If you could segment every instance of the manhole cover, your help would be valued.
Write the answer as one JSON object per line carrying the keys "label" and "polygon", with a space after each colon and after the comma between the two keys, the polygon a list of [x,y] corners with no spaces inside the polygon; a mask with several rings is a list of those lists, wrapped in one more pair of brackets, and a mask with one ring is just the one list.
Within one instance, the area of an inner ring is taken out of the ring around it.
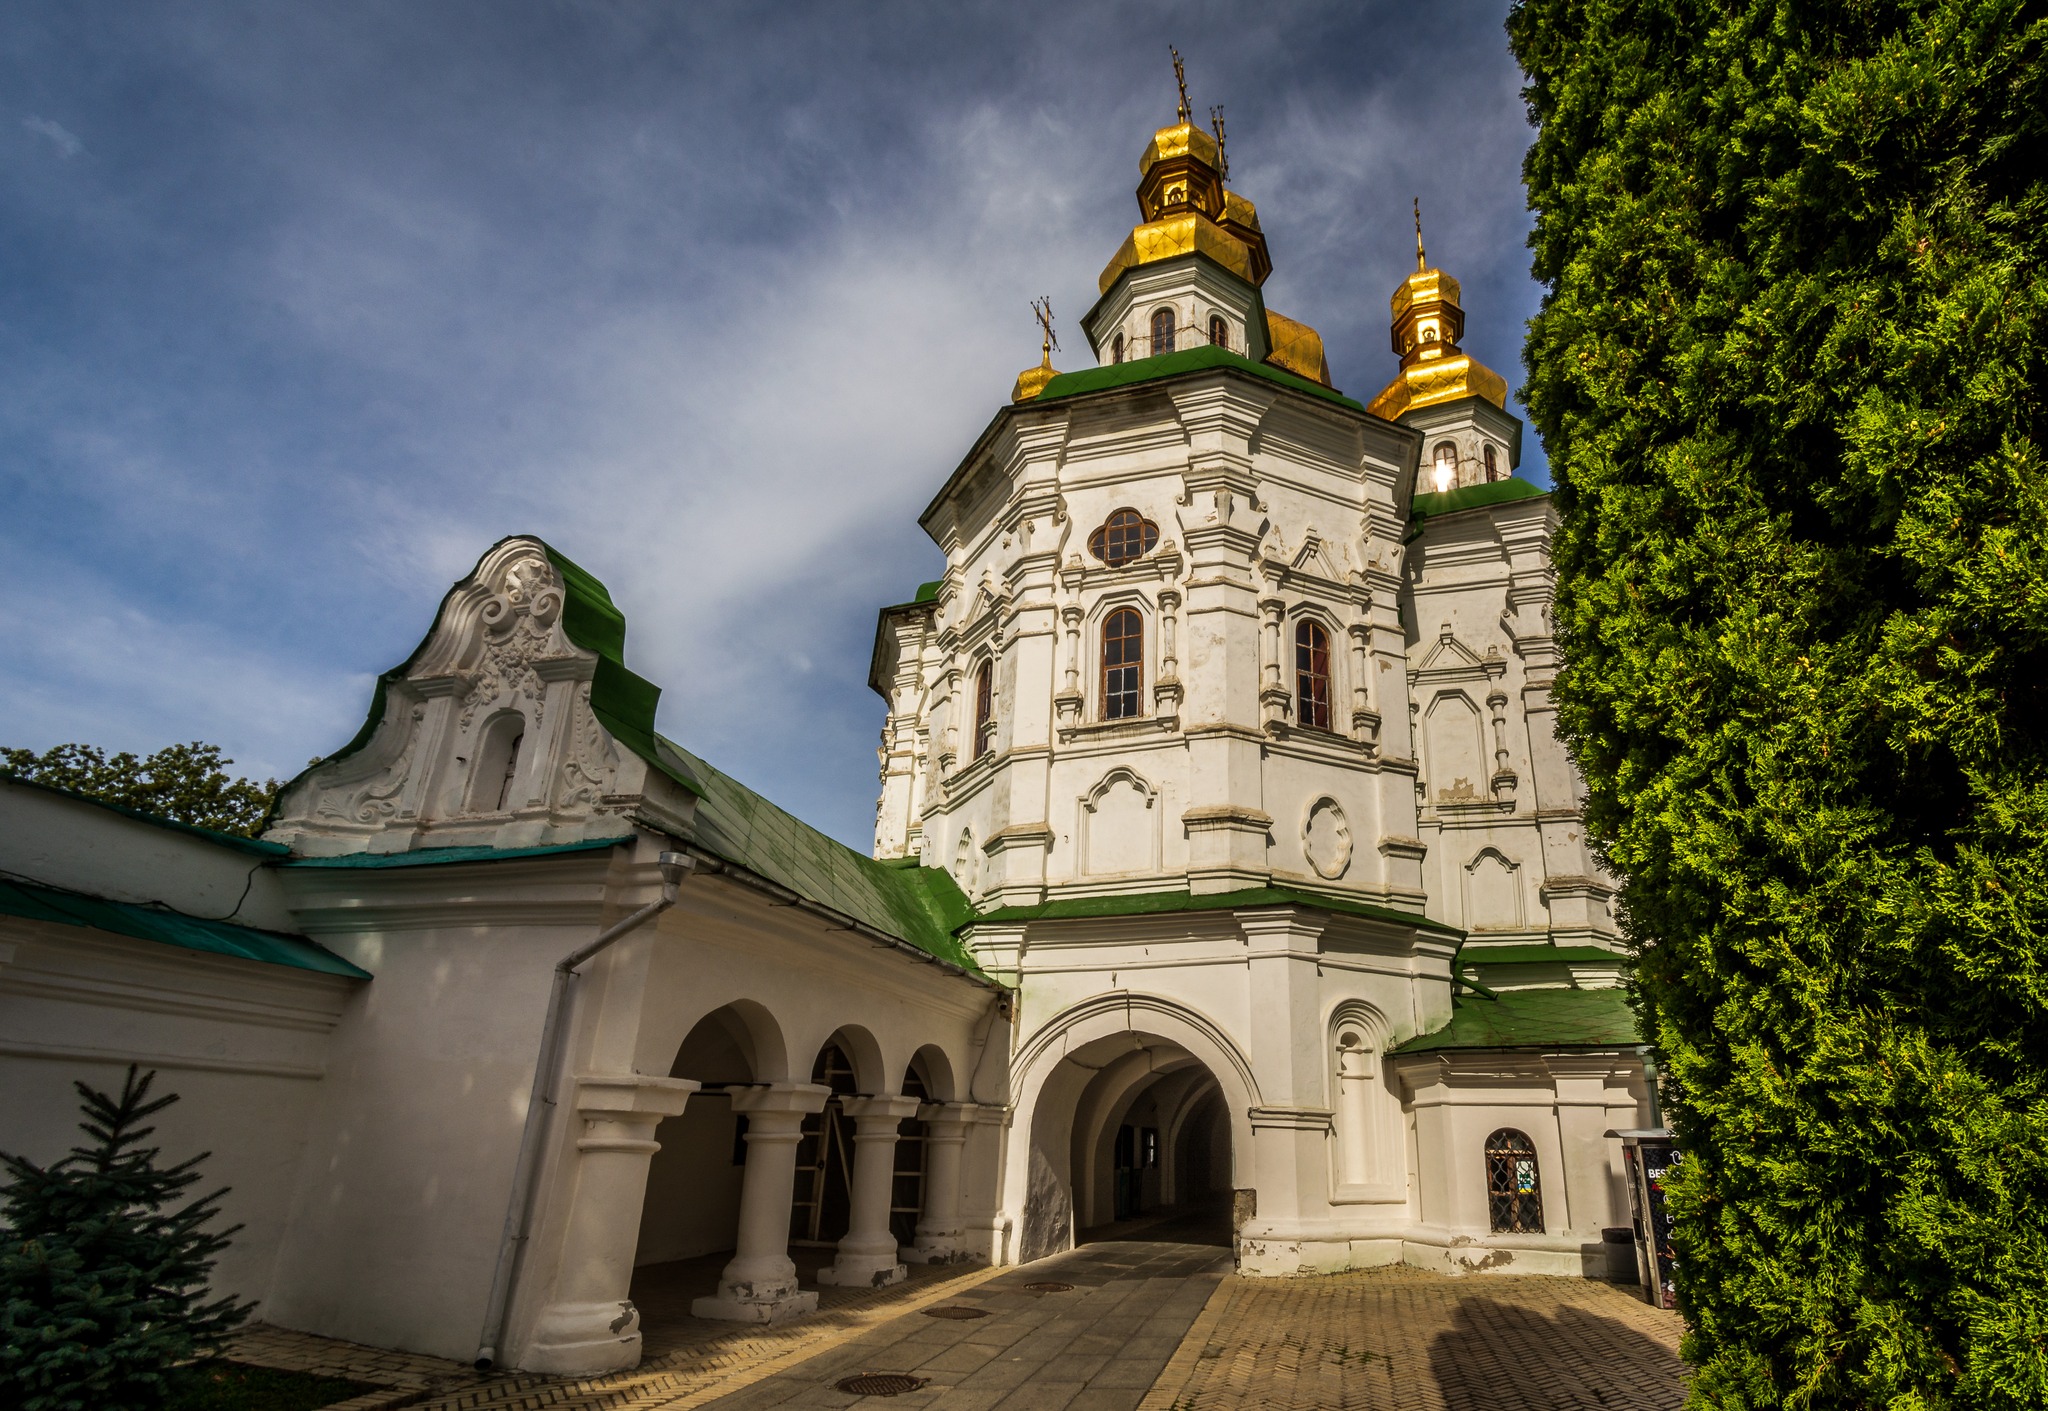
{"label": "manhole cover", "polygon": [[962,1305],[943,1305],[922,1310],[925,1316],[943,1319],[956,1320],[977,1319],[988,1315],[988,1310]]}
{"label": "manhole cover", "polygon": [[1053,1281],[1027,1283],[1024,1287],[1026,1291],[1041,1293],[1055,1293],[1073,1291],[1074,1285],[1068,1283]]}
{"label": "manhole cover", "polygon": [[835,1385],[840,1392],[858,1396],[893,1396],[915,1391],[926,1385],[928,1379],[900,1373],[866,1373],[843,1379]]}

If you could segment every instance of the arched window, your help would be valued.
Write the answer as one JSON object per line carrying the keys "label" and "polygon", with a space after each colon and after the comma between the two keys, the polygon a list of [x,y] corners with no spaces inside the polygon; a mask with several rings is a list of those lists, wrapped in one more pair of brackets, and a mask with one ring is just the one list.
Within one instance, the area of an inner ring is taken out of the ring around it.
{"label": "arched window", "polygon": [[1152,354],[1156,355],[1174,351],[1176,333],[1175,311],[1170,308],[1162,308],[1153,313],[1150,321]]}
{"label": "arched window", "polygon": [[1437,444],[1433,452],[1433,480],[1436,492],[1443,493],[1455,487],[1456,482],[1458,455],[1456,445],[1448,440]]}
{"label": "arched window", "polygon": [[1136,609],[1119,608],[1108,615],[1102,629],[1102,717],[1105,721],[1139,717],[1143,672],[1143,619]]}
{"label": "arched window", "polygon": [[1228,347],[1228,327],[1225,320],[1220,315],[1212,315],[1208,321],[1209,341],[1210,345]]}
{"label": "arched window", "polygon": [[983,661],[976,672],[975,685],[975,719],[973,744],[971,758],[978,759],[990,750],[994,733],[994,722],[992,706],[992,662]]}
{"label": "arched window", "polygon": [[1497,469],[1496,448],[1490,443],[1483,447],[1483,457],[1486,480],[1490,483],[1495,481],[1499,478]]}
{"label": "arched window", "polygon": [[1112,348],[1113,362],[1119,364],[1125,360],[1126,339],[1122,332],[1118,332],[1113,339]]}
{"label": "arched window", "polygon": [[1500,1128],[1487,1139],[1485,1153],[1491,1226],[1494,1233],[1544,1233],[1537,1155],[1532,1141],[1523,1132]]}
{"label": "arched window", "polygon": [[1158,545],[1158,527],[1132,509],[1126,508],[1115,512],[1089,538],[1090,553],[1110,566],[1116,567],[1137,559],[1150,552]]}
{"label": "arched window", "polygon": [[510,713],[490,723],[478,748],[469,786],[470,812],[503,812],[515,805],[513,794],[523,745],[523,717]]}
{"label": "arched window", "polygon": [[1330,729],[1330,659],[1328,634],[1322,625],[1312,620],[1303,620],[1298,624],[1296,634],[1297,672],[1297,720],[1300,725],[1320,729]]}

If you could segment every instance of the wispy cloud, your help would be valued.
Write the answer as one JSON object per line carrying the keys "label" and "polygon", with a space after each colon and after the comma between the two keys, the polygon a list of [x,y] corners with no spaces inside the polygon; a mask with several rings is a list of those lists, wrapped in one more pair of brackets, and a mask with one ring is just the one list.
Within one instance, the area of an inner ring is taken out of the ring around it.
{"label": "wispy cloud", "polygon": [[67,160],[76,156],[84,150],[84,143],[81,139],[54,120],[32,114],[23,119],[22,127],[48,139],[60,157]]}
{"label": "wispy cloud", "polygon": [[0,561],[42,564],[33,622],[13,621],[0,666],[0,742],[39,746],[73,737],[138,748],[198,734],[261,769],[284,771],[348,737],[372,673],[404,658],[446,585],[503,533],[539,532],[605,580],[629,616],[632,663],[665,686],[662,726],[803,816],[857,844],[870,827],[879,703],[864,688],[874,612],[943,566],[914,519],[1038,352],[1027,299],[1052,294],[1073,367],[1087,356],[1076,322],[1135,215],[1136,158],[1174,101],[1161,20],[1185,33],[1198,104],[1228,101],[1234,183],[1257,202],[1275,257],[1270,303],[1323,329],[1339,384],[1368,396],[1388,375],[1385,300],[1412,257],[1407,203],[1420,194],[1438,256],[1465,284],[1473,352],[1515,379],[1522,319],[1532,310],[1517,167],[1527,136],[1499,23],[1504,6],[1059,6],[1027,12],[813,5],[604,9],[497,3],[277,9],[221,0],[163,13],[33,0],[0,20],[0,83],[95,134],[91,162],[64,165],[0,151],[0,232],[17,270],[0,324]]}

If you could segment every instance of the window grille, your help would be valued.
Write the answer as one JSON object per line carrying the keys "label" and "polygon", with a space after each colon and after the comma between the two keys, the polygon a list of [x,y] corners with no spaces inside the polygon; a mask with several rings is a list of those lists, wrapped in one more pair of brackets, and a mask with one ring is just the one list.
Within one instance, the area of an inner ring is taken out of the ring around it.
{"label": "window grille", "polygon": [[1176,321],[1174,309],[1162,308],[1153,313],[1150,320],[1151,340],[1151,351],[1155,355],[1174,351],[1176,335]]}
{"label": "window grille", "polygon": [[1487,1138],[1486,1159],[1491,1226],[1494,1233],[1544,1233],[1537,1154],[1531,1139],[1519,1130],[1500,1129]]}
{"label": "window grille", "polygon": [[1136,718],[1141,712],[1143,619],[1135,609],[1121,608],[1109,614],[1102,629],[1102,719],[1109,720]]}
{"label": "window grille", "polygon": [[1298,624],[1296,634],[1297,662],[1297,720],[1300,725],[1320,729],[1330,729],[1330,657],[1328,635],[1322,625],[1312,620],[1303,620]]}
{"label": "window grille", "polygon": [[1117,510],[1089,539],[1090,553],[1113,568],[1134,560],[1155,549],[1158,542],[1158,526],[1130,508]]}
{"label": "window grille", "polygon": [[992,707],[992,663],[983,661],[976,674],[975,701],[975,719],[972,758],[978,759],[988,752],[992,744],[994,722]]}
{"label": "window grille", "polygon": [[1499,478],[1497,469],[1496,448],[1491,444],[1486,444],[1483,449],[1483,458],[1486,480],[1490,483],[1495,481]]}
{"label": "window grille", "polygon": [[1208,321],[1209,339],[1210,345],[1228,347],[1228,328],[1224,319],[1220,316],[1212,315]]}

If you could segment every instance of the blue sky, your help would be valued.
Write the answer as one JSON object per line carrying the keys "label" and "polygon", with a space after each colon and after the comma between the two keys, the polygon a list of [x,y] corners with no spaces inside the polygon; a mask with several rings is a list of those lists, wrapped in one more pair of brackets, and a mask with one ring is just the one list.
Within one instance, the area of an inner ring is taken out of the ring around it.
{"label": "blue sky", "polygon": [[[1028,299],[1050,294],[1073,368],[1088,361],[1076,320],[1135,215],[1136,160],[1175,102],[1167,43],[1182,49],[1197,112],[1226,105],[1233,185],[1257,203],[1275,263],[1268,304],[1322,330],[1337,386],[1367,397],[1391,376],[1385,301],[1412,261],[1410,198],[1421,196],[1431,256],[1464,284],[1469,350],[1519,385],[1522,324],[1535,310],[1518,165],[1529,138],[1498,4],[1070,5],[355,3],[345,5],[16,3],[0,14],[0,539],[11,593],[0,623],[0,745],[41,748],[70,739],[141,751],[195,737],[223,745],[244,773],[285,775],[348,739],[363,716],[372,677],[411,650],[445,588],[506,533],[538,533],[603,579],[629,617],[628,660],[664,687],[662,729],[814,824],[864,849],[871,833],[880,702],[864,685],[875,612],[943,568],[915,519],[1038,352]],[[1531,435],[1523,473],[1546,478]]]}

